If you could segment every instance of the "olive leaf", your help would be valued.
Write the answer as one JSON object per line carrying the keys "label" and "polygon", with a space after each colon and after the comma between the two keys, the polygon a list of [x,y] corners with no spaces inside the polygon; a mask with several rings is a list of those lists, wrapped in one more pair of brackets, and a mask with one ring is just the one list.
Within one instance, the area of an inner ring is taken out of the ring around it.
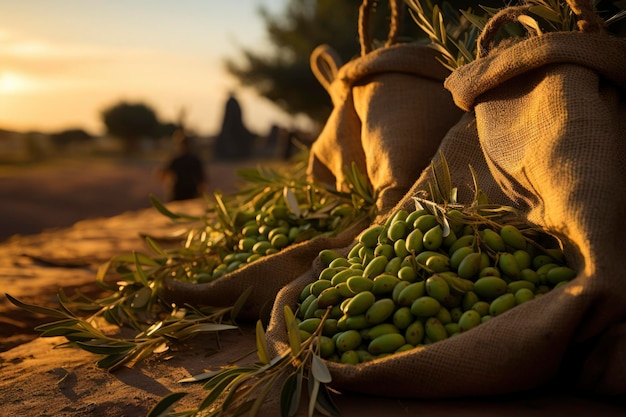
{"label": "olive leaf", "polygon": [[288,305],[284,305],[284,311],[285,321],[287,329],[290,348],[293,356],[296,357],[300,351],[301,346],[301,342],[299,330],[297,322],[294,313]]}
{"label": "olive leaf", "polygon": [[291,417],[295,415],[299,406],[302,375],[301,371],[300,370],[292,372],[285,380],[282,386],[280,398],[280,403],[281,417]]}
{"label": "olive leaf", "polygon": [[192,220],[194,221],[201,220],[201,218],[197,216],[193,216],[183,213],[175,213],[168,209],[154,194],[150,194],[149,198],[152,205],[158,212],[174,220]]}
{"label": "olive leaf", "polygon": [[311,369],[313,377],[320,382],[325,384],[330,383],[332,379],[330,373],[328,369],[324,363],[319,357],[313,354],[312,359]]}
{"label": "olive leaf", "polygon": [[[172,305],[160,297],[165,280],[178,280],[196,283],[213,281],[255,260],[243,249],[244,227],[268,219],[278,222],[286,222],[292,244],[323,236],[334,236],[359,221],[373,218],[376,213],[376,193],[367,176],[360,172],[355,163],[345,167],[349,192],[344,192],[310,180],[306,174],[308,148],[302,147],[303,152],[296,157],[296,164],[280,169],[261,167],[240,171],[244,183],[241,189],[231,195],[215,193],[208,199],[204,214],[199,216],[173,212],[154,196],[150,196],[153,208],[175,222],[186,222],[186,231],[167,238],[169,243],[179,240],[180,246],[170,247],[160,246],[155,238],[143,234],[149,253],[135,251],[115,255],[98,267],[95,278],[97,285],[107,292],[99,298],[91,298],[77,291],[71,297],[62,290],[57,294],[58,308],[29,305],[7,294],[7,298],[18,307],[56,320],[38,328],[41,337],[63,336],[67,341],[57,347],[79,348],[102,357],[97,360],[97,366],[112,371],[125,364],[133,364],[150,356],[165,352],[174,344],[201,333],[213,333],[219,346],[219,332],[237,329],[236,318],[254,289],[245,290],[231,307],[201,307]],[[305,370],[310,370],[313,352],[311,340],[302,341],[293,312],[285,312],[289,320],[288,330],[291,350],[271,359],[264,336],[259,330],[257,349],[261,363],[259,367],[249,368],[227,381],[222,378],[226,370],[205,374],[202,379],[220,382],[219,388],[197,409],[179,415],[192,415],[199,410],[213,405],[213,396],[220,397],[222,406],[233,412],[257,412],[262,400],[250,399],[250,392],[265,395],[267,387],[276,381],[276,375],[282,375],[295,367],[298,394],[294,393],[292,403],[298,399]],[[103,321],[118,327],[120,331],[104,334],[100,327]],[[122,327],[135,330],[135,336],[120,338]],[[169,407],[175,402],[176,397],[168,397],[162,405]],[[316,370],[324,381],[329,379],[317,363]]]}
{"label": "olive leaf", "polygon": [[67,314],[66,312],[46,307],[39,306],[25,303],[17,299],[6,293],[4,294],[10,302],[18,307],[36,314],[39,314],[53,318],[68,319],[74,318],[70,315],[72,314]]}
{"label": "olive leaf", "polygon": [[479,32],[479,25],[484,23],[486,13],[484,10],[475,12],[470,10],[460,11],[448,2],[439,2],[435,4],[429,0],[407,0],[409,11],[415,23],[429,38],[431,46],[441,53],[442,57],[438,59],[444,67],[453,70],[474,60],[476,56],[476,42]]}
{"label": "olive leaf", "polygon": [[261,320],[258,320],[256,324],[256,341],[257,353],[260,361],[264,364],[270,364],[270,357],[269,357],[267,341],[266,337]]}
{"label": "olive leaf", "polygon": [[161,417],[165,416],[170,407],[181,399],[188,394],[184,392],[174,392],[176,393],[171,393],[162,398],[155,406],[151,408],[146,417]]}
{"label": "olive leaf", "polygon": [[[331,382],[331,377],[323,361],[319,358],[317,341],[322,332],[326,320],[330,312],[329,308],[322,318],[319,325],[310,337],[300,343],[298,334],[299,347],[295,354],[291,349],[265,363],[257,363],[253,366],[233,366],[182,380],[180,382],[193,382],[197,380],[208,379],[203,387],[208,393],[197,408],[174,414],[195,416],[205,412],[214,417],[237,416],[245,415],[253,417],[259,412],[266,398],[276,384],[281,383],[280,403],[281,417],[290,417],[296,415],[300,403],[303,380],[307,377],[311,388],[318,386],[309,401],[308,409],[317,411],[325,415],[337,416],[339,413],[328,392],[326,384]],[[297,323],[290,308],[285,308],[285,326],[291,328],[287,323]],[[262,328],[257,323],[257,332],[263,332]]]}
{"label": "olive leaf", "polygon": [[301,217],[302,213],[301,213],[297,198],[292,190],[288,187],[283,187],[283,196],[287,206],[291,212],[297,217]]}

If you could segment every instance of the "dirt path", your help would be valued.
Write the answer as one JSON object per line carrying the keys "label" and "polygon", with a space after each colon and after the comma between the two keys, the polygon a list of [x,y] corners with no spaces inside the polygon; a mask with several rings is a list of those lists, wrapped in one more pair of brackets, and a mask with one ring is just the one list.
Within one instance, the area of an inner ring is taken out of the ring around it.
{"label": "dirt path", "polygon": [[[28,235],[37,233],[50,228],[68,227],[80,220],[101,217],[109,217],[131,210],[136,210],[151,207],[148,195],[153,194],[163,201],[166,197],[166,189],[159,179],[157,173],[160,161],[156,160],[132,160],[91,159],[87,160],[63,160],[36,165],[17,167],[0,167],[0,242],[15,234]],[[238,179],[235,171],[241,167],[255,165],[258,161],[251,160],[233,163],[212,163],[207,165],[211,181],[209,192],[219,189],[225,192],[232,192]]]}

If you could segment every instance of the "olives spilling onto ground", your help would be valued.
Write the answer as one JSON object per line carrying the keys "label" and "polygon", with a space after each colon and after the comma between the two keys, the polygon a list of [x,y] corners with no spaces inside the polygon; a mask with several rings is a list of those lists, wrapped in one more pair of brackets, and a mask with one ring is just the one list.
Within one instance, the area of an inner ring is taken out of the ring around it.
{"label": "olives spilling onto ground", "polygon": [[327,360],[351,364],[356,364],[444,340],[469,330],[524,303],[529,302],[576,277],[576,271],[566,265],[564,254],[558,247],[546,248],[536,242],[537,232],[526,233],[532,229],[512,224],[499,224],[493,221],[468,221],[460,210],[450,209],[438,216],[422,208],[412,211],[396,210],[385,224],[372,225],[361,233],[347,255],[342,257],[333,249],[325,249],[318,255],[324,266],[317,279],[302,290],[296,315],[303,340],[315,333],[319,334],[320,356]]}

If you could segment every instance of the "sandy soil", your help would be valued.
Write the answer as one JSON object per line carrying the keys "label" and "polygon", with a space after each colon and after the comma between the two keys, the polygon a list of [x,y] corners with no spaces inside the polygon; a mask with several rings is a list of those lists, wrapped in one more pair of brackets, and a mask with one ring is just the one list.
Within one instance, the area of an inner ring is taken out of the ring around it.
{"label": "sandy soil", "polygon": [[[55,160],[38,164],[14,166],[0,166],[0,242],[15,234],[25,235],[38,233],[51,228],[68,227],[80,220],[92,218],[113,216],[129,210],[137,210],[151,207],[148,195],[153,194],[163,201],[167,197],[167,186],[159,179],[158,170],[162,161],[158,159],[128,159],[90,158],[86,160],[72,159]],[[218,189],[226,193],[234,191],[239,180],[235,170],[241,167],[253,166],[260,161],[249,160],[237,162],[212,162],[206,166],[211,179],[207,192],[212,192]]]}
{"label": "sandy soil", "polygon": [[[9,294],[25,302],[41,306],[57,307],[55,295],[62,289],[69,293],[76,289],[93,296],[103,293],[95,284],[96,269],[113,255],[146,249],[140,234],[146,232],[166,236],[181,229],[146,205],[146,192],[160,190],[152,175],[155,166],[149,163],[137,165],[115,164],[113,168],[108,164],[90,165],[89,172],[99,182],[91,183],[80,174],[86,170],[79,165],[65,165],[59,171],[33,170],[0,178],[3,202],[0,206],[3,231],[13,230],[19,234],[0,242],[0,284],[3,294],[0,299],[0,416],[71,416],[136,417],[145,416],[153,405],[170,392],[187,392],[177,410],[195,408],[207,393],[200,384],[182,384],[181,379],[221,367],[238,358],[244,363],[254,361],[254,355],[246,355],[254,350],[254,331],[252,323],[243,323],[238,330],[223,332],[218,345],[213,335],[202,336],[181,344],[170,352],[109,373],[95,366],[97,355],[76,349],[54,349],[66,340],[62,337],[40,338],[33,327],[51,320],[16,308],[4,295]],[[438,401],[380,398],[345,392],[333,396],[343,417],[377,417],[418,415],[471,417],[512,416],[624,416],[626,409],[622,404],[560,392],[556,386],[549,389],[494,398],[454,399]],[[232,185],[234,166],[213,165],[212,175],[227,187]],[[192,201],[172,204],[171,208],[188,213],[200,212],[204,207],[203,201]],[[275,392],[272,400],[261,409],[260,417],[279,416]],[[306,416],[306,397],[297,415]]]}

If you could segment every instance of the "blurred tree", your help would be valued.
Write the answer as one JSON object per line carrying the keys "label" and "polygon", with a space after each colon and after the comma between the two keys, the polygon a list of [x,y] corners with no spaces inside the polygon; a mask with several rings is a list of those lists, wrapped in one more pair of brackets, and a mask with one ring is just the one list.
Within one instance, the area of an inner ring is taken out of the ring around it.
{"label": "blurred tree", "polygon": [[102,113],[102,118],[108,134],[124,140],[127,152],[134,153],[139,152],[142,138],[150,138],[154,139],[159,136],[162,125],[159,121],[155,112],[152,108],[143,103],[130,103],[123,101],[105,109]]}
{"label": "blurred tree", "polygon": [[[242,85],[252,87],[262,96],[273,102],[292,115],[303,114],[320,123],[327,118],[332,108],[332,104],[327,93],[315,78],[310,68],[309,57],[314,48],[322,44],[328,44],[335,50],[344,62],[357,56],[360,52],[358,33],[358,11],[362,0],[289,0],[282,15],[271,15],[266,8],[260,7],[259,12],[265,23],[267,34],[275,49],[269,52],[261,52],[254,46],[241,48],[242,59],[226,59],[226,70],[237,78]],[[373,16],[372,25],[374,39],[386,39],[388,30],[389,8],[384,1]],[[408,32],[413,35],[417,33],[415,25],[408,22],[409,17],[405,16],[403,36]]]}
{"label": "blurred tree", "polygon": [[[227,71],[238,79],[242,85],[252,87],[260,95],[275,103],[288,113],[293,115],[302,114],[306,115],[318,123],[323,124],[332,110],[332,104],[328,95],[315,78],[310,68],[309,58],[313,49],[322,44],[328,44],[337,52],[342,61],[346,62],[360,54],[360,47],[358,35],[358,14],[362,0],[289,0],[281,15],[272,15],[263,6],[258,11],[265,22],[267,34],[274,48],[271,52],[260,51],[254,46],[241,48],[242,60],[227,59],[225,63]],[[371,17],[372,39],[382,41],[386,40],[389,27],[389,9],[387,1],[380,1]],[[399,37],[400,41],[415,40],[424,36],[421,32],[405,6]],[[505,1],[455,0],[454,5],[460,9],[474,8],[479,4],[496,7],[504,5]]]}

